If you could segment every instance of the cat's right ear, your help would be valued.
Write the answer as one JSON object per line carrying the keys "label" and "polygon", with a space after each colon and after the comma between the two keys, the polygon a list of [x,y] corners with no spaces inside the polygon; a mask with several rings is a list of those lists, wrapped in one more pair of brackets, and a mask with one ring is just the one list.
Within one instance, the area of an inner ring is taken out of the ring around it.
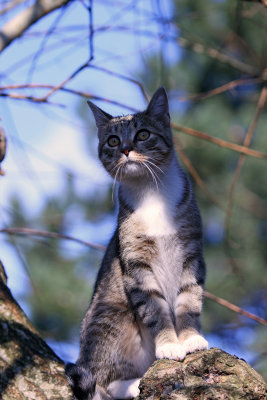
{"label": "cat's right ear", "polygon": [[87,101],[87,103],[93,113],[95,120],[97,128],[99,128],[104,126],[114,117],[104,111],[98,107],[93,103],[91,101]]}

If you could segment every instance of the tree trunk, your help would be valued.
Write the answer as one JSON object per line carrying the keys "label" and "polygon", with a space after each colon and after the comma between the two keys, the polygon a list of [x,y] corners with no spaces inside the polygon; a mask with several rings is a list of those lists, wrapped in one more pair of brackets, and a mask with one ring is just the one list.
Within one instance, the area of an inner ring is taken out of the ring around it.
{"label": "tree trunk", "polygon": [[[0,260],[0,398],[4,400],[32,399],[37,400],[72,400],[72,395],[64,371],[64,364],[40,337],[22,310],[12,296],[6,284],[6,275]],[[140,383],[140,394],[137,400],[149,399],[154,400],[161,399],[178,400],[245,399],[262,400],[266,399],[266,386],[262,377],[245,362],[218,349],[214,348],[209,350],[195,353],[187,356],[183,363],[171,360],[160,360],[155,362],[147,372]]]}
{"label": "tree trunk", "polygon": [[64,373],[64,364],[54,353],[41,338],[13,297],[6,285],[6,275],[0,260],[0,398],[4,400],[22,399],[47,400],[72,400],[72,395],[67,380]]}

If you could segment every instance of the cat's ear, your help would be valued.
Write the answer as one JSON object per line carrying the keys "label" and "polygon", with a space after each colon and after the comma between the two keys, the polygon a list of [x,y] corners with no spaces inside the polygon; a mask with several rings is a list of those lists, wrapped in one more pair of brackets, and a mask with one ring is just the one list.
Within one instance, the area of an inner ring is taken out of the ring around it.
{"label": "cat's ear", "polygon": [[112,119],[114,117],[112,116],[98,107],[93,103],[91,101],[87,101],[87,103],[93,113],[97,127],[99,128],[102,127],[108,123],[108,121]]}
{"label": "cat's ear", "polygon": [[161,86],[154,94],[151,99],[149,103],[146,111],[151,117],[156,118],[157,118],[166,122],[170,122],[169,108],[167,95],[165,89]]}

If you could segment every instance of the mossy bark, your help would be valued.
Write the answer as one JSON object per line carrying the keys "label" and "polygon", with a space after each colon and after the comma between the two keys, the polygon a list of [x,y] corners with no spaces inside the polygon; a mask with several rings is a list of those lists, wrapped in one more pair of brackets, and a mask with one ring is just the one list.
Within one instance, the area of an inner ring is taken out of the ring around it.
{"label": "mossy bark", "polygon": [[[40,337],[29,320],[14,299],[7,286],[5,273],[0,260],[0,398],[4,400],[26,399],[55,400],[59,399],[72,400],[72,395],[64,373],[64,364],[54,353]],[[176,400],[201,400],[222,399],[265,400],[267,396],[266,385],[262,377],[245,362],[218,349],[214,348],[209,350],[195,353],[187,356],[183,363],[171,360],[160,360],[155,362],[147,372],[140,383],[140,394],[136,400],[150,399],[155,400],[161,399]]]}
{"label": "mossy bark", "polygon": [[2,265],[0,261],[0,398],[3,400],[35,399],[46,400],[71,400],[72,396],[64,371],[64,364],[54,353],[40,337],[23,311],[16,302],[13,297],[6,284],[6,276]]}
{"label": "mossy bark", "polygon": [[140,394],[137,399],[140,400],[147,399],[156,400],[160,399],[177,400],[209,400],[213,399],[236,400],[265,400],[267,397],[267,387],[262,377],[248,364],[244,361],[221,350],[213,347],[212,349],[198,352],[188,355],[183,362],[179,362],[172,360],[160,360],[155,362],[142,379],[140,385]]}

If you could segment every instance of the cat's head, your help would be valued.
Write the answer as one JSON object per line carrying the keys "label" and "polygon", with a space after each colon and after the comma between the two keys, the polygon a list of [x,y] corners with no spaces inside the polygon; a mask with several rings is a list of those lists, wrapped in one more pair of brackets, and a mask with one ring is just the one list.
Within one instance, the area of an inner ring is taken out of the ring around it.
{"label": "cat's head", "polygon": [[94,115],[98,130],[99,144],[99,157],[105,168],[110,174],[114,178],[120,181],[125,181],[145,177],[153,180],[162,173],[163,173],[170,161],[173,150],[173,145],[167,96],[164,88],[159,88],[154,94],[145,111],[135,114],[118,117],[114,117],[104,111],[88,100],[88,104]]}

